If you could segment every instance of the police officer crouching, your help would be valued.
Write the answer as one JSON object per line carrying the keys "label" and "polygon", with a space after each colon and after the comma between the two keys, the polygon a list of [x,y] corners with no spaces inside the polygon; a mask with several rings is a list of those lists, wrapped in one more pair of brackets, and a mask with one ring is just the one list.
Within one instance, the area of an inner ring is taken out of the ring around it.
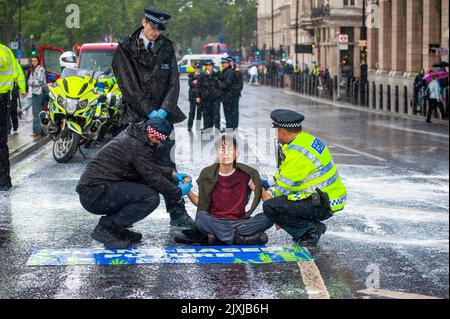
{"label": "police officer crouching", "polygon": [[136,124],[131,124],[128,128],[100,150],[98,154],[87,166],[78,183],[77,190],[82,206],[88,211],[97,215],[103,215],[92,234],[92,238],[110,248],[126,248],[142,239],[142,234],[128,230],[137,222],[145,218],[159,206],[160,201],[159,194],[175,202],[180,202],[183,196],[188,194],[193,184],[184,182],[188,175],[176,172],[174,168],[158,166],[158,149],[162,148],[168,142],[172,127],[166,119],[156,118]]}
{"label": "police officer crouching", "polygon": [[201,103],[202,103],[200,95],[201,94],[200,89],[200,82],[199,80],[202,75],[202,66],[197,62],[194,66],[194,72],[189,74],[188,85],[189,83],[189,94],[190,110],[188,120],[188,131],[191,132],[193,127],[194,119],[196,119],[197,129],[200,129],[200,124],[202,116],[202,108]]}
{"label": "police officer crouching", "polygon": [[299,113],[289,110],[278,109],[272,112],[271,117],[273,121],[273,126],[277,129],[278,141],[282,144],[279,169],[273,181],[263,181],[265,189],[273,187],[273,199],[265,191],[263,209],[268,218],[291,235],[296,243],[302,246],[316,246],[321,236],[326,230],[326,226],[321,222],[333,216],[335,212],[344,209],[347,197],[346,188],[342,182],[328,147],[318,138],[303,131],[301,124],[305,118]]}

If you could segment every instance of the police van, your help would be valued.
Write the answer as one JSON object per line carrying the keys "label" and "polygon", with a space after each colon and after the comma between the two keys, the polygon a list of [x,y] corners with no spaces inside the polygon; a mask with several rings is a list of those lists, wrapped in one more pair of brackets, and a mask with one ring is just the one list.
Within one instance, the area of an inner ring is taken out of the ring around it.
{"label": "police van", "polygon": [[189,54],[191,55],[186,55],[178,62],[179,72],[182,73],[193,73],[194,69],[193,65],[197,63],[203,65],[207,62],[212,60],[214,62],[216,70],[220,71],[221,61],[222,57],[225,55],[221,54]]}

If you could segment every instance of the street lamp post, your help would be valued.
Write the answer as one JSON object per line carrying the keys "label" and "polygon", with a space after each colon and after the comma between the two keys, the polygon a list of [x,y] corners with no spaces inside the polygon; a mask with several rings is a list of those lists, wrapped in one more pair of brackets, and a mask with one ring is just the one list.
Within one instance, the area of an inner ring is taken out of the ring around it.
{"label": "street lamp post", "polygon": [[274,0],[271,0],[271,36],[271,48],[273,51],[274,47]]}
{"label": "street lamp post", "polygon": [[296,32],[295,51],[295,59],[296,67],[298,67],[298,55],[297,51],[298,45],[299,44],[298,41],[299,17],[299,0],[297,0],[296,3]]}
{"label": "street lamp post", "polygon": [[367,37],[366,14],[366,0],[362,0],[362,23],[360,35],[360,41],[361,39],[360,48],[360,92],[361,102],[364,104],[366,100],[366,93],[365,89],[368,78],[367,52]]}

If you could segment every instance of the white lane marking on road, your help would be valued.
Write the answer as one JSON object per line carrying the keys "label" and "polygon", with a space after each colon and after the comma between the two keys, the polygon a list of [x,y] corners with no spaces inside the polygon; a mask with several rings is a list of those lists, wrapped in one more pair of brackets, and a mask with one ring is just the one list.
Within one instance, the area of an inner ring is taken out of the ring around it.
{"label": "white lane marking on road", "polygon": [[67,276],[63,284],[60,288],[55,296],[55,299],[63,299],[76,298],[79,294],[79,290],[82,286],[81,273],[81,267],[70,267],[68,271]]}
{"label": "white lane marking on road", "polygon": [[354,152],[376,160],[386,162],[387,160],[383,158],[377,156],[364,152],[360,151],[356,149],[351,148],[347,146],[345,146],[338,144],[333,144],[348,151]]}
{"label": "white lane marking on road", "polygon": [[307,261],[305,262],[298,262],[297,265],[299,266],[303,282],[304,282],[305,288],[310,299],[330,299],[330,296],[323,279],[317,266],[314,261]]}
{"label": "white lane marking on road", "polygon": [[397,130],[414,133],[418,133],[420,134],[433,136],[447,138],[445,139],[449,139],[449,135],[438,133],[421,130],[408,128],[404,127],[398,127],[392,124],[389,124],[377,122],[368,122],[368,124],[376,126],[388,128],[392,129]]}
{"label": "white lane marking on road", "polygon": [[373,165],[355,164],[349,164],[337,163],[335,164],[339,167],[350,167],[367,168],[383,168],[381,169],[387,168],[386,166],[378,165]]}
{"label": "white lane marking on road", "polygon": [[341,153],[334,153],[331,155],[335,156],[350,157],[357,157],[361,156],[361,154],[357,154]]}
{"label": "white lane marking on road", "polygon": [[353,232],[349,233],[340,231],[336,232],[330,231],[329,234],[338,237],[348,240],[353,241],[369,243],[376,244],[389,244],[409,246],[435,247],[448,251],[449,247],[449,240],[438,240],[428,239],[424,240],[420,239],[410,239],[398,238],[386,236],[378,236],[370,235],[362,233],[357,233]]}
{"label": "white lane marking on road", "polygon": [[366,289],[362,290],[359,290],[357,293],[365,295],[382,297],[394,299],[441,299],[441,298],[411,293],[402,292],[386,290],[382,289]]}

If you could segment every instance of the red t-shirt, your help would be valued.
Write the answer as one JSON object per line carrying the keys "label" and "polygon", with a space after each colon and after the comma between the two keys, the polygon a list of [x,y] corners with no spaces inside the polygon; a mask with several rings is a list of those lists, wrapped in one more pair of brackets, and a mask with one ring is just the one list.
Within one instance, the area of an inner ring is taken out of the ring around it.
{"label": "red t-shirt", "polygon": [[251,179],[249,175],[237,169],[233,173],[227,176],[220,175],[212,194],[210,212],[214,216],[220,218],[226,218],[232,220],[237,220],[242,219],[245,214],[245,210],[248,198],[248,190]]}

